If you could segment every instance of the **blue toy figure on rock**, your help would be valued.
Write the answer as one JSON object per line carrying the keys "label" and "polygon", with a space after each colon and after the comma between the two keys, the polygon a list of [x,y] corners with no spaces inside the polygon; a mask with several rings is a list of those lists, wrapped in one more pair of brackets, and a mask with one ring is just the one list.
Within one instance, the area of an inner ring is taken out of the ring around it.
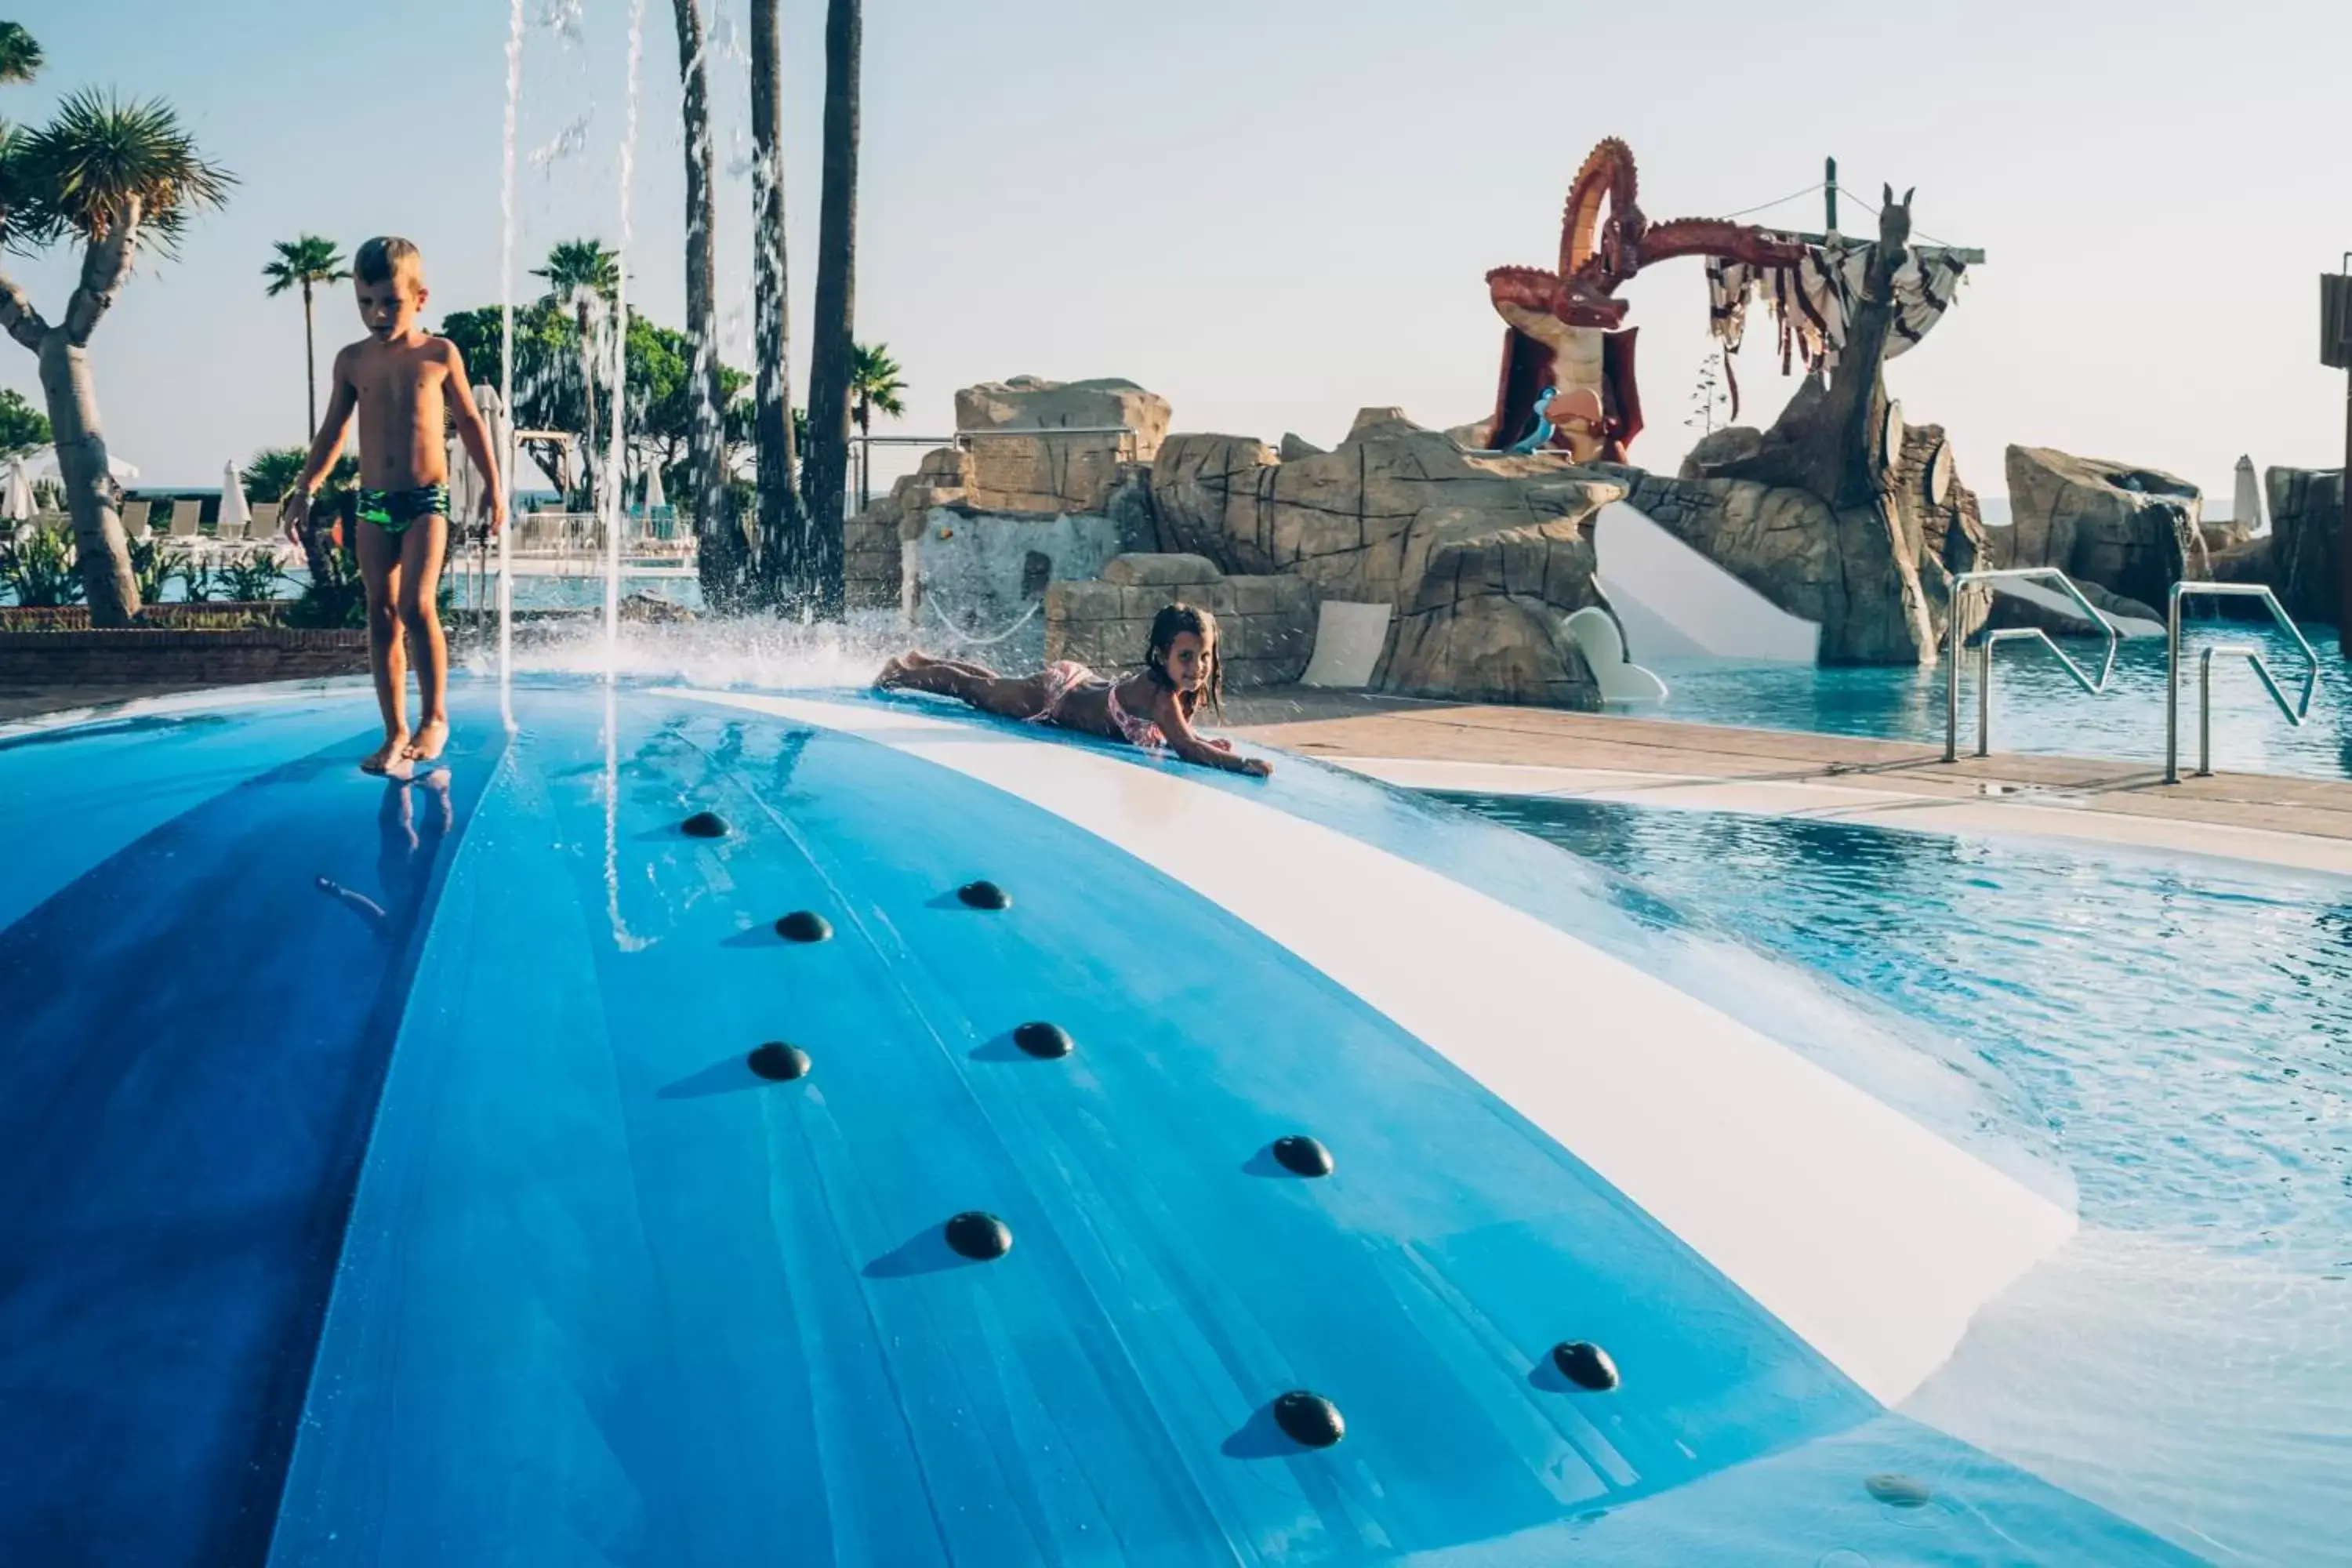
{"label": "blue toy figure on rock", "polygon": [[1546,445],[1554,435],[1554,426],[1548,416],[1548,408],[1557,395],[1557,387],[1546,387],[1536,395],[1533,405],[1535,422],[1528,433],[1507,447],[1506,451],[1512,455],[1525,455],[1533,453]]}

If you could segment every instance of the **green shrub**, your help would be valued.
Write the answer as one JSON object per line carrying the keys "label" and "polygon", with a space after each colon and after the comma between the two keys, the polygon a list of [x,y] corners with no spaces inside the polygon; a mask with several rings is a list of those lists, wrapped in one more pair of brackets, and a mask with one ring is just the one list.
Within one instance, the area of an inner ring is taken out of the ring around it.
{"label": "green shrub", "polygon": [[221,596],[221,580],[210,563],[202,558],[192,554],[177,556],[174,570],[183,584],[183,599],[189,604],[206,603]]}
{"label": "green shrub", "polygon": [[128,556],[142,604],[153,604],[161,599],[169,582],[180,570],[180,553],[161,537],[144,540],[131,539],[127,542]]}
{"label": "green shrub", "polygon": [[257,602],[274,600],[276,590],[284,574],[271,554],[263,552],[242,556],[226,563],[220,575],[227,598],[236,602]]}
{"label": "green shrub", "polygon": [[84,590],[75,568],[75,547],[63,531],[32,531],[20,539],[0,540],[0,585],[19,607],[52,607],[81,603]]}

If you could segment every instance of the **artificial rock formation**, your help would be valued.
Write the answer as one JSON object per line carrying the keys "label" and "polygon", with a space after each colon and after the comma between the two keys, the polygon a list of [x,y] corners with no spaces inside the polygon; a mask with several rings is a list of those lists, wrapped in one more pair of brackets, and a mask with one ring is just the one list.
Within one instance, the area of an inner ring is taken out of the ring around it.
{"label": "artificial rock formation", "polygon": [[2174,581],[2209,579],[2212,573],[2200,524],[2201,493],[2189,481],[2148,468],[2040,448],[2010,446],[2005,458],[2013,524],[2005,538],[2005,565],[2060,567],[2079,583],[2092,584],[2150,607],[2163,605]]}
{"label": "artificial rock formation", "polygon": [[984,510],[1011,513],[1096,512],[1118,481],[1122,464],[1150,463],[1165,437],[1171,410],[1166,400],[1124,379],[1107,378],[1064,384],[1024,376],[961,389],[955,396],[958,432],[967,437],[966,484],[969,504]]}
{"label": "artificial rock formation", "polygon": [[1580,654],[1559,627],[1570,612],[1603,602],[1592,578],[1591,517],[1624,488],[1554,453],[1515,457],[1467,452],[1444,433],[1422,428],[1393,408],[1365,409],[1337,449],[1320,453],[1297,442],[1290,461],[1254,437],[1189,434],[1169,437],[1152,468],[1152,498],[1162,549],[1197,554],[1233,573],[1291,574],[1309,584],[1318,598],[1392,605],[1397,618],[1373,683],[1381,689],[1474,699],[1593,707],[1599,696]]}
{"label": "artificial rock formation", "polygon": [[1153,618],[1170,602],[1194,603],[1219,616],[1224,679],[1234,689],[1293,683],[1303,674],[1311,654],[1316,626],[1316,598],[1304,580],[1285,574],[1227,576],[1209,559],[1196,554],[1139,552],[1119,555],[1106,565],[1099,581],[1055,581],[1045,590],[1045,659],[1074,659],[1108,672],[1140,667]]}
{"label": "artificial rock formation", "polygon": [[932,512],[1031,518],[1107,516],[1130,548],[1149,549],[1153,538],[1149,513],[1149,467],[1165,435],[1170,408],[1165,400],[1125,379],[1108,378],[1064,384],[1023,376],[961,389],[955,395],[959,444],[926,452],[915,473],[897,479],[889,492],[845,523],[845,597],[850,608],[880,608],[902,604],[904,545],[941,527]]}
{"label": "artificial rock formation", "polygon": [[2345,471],[2270,468],[2264,475],[2272,523],[2268,580],[2291,617],[2332,622],[2338,616],[2339,552],[2343,530]]}

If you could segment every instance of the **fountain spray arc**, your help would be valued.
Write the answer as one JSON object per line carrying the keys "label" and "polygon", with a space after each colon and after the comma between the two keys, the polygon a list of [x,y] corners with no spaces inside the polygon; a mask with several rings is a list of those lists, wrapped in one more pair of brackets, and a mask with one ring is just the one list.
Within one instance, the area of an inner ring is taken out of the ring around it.
{"label": "fountain spray arc", "polygon": [[517,510],[515,412],[513,384],[514,255],[516,230],[517,136],[525,21],[522,0],[509,0],[501,206],[502,215],[500,398],[504,437],[498,458],[507,525],[499,530],[498,540],[498,660],[502,721],[510,733],[515,728],[511,707],[512,628],[511,539]]}

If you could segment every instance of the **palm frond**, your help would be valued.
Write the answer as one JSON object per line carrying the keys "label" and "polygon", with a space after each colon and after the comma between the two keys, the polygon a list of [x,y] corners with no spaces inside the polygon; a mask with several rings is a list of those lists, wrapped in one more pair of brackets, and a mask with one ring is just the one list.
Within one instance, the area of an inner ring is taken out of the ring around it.
{"label": "palm frond", "polygon": [[343,259],[331,240],[306,234],[292,241],[273,242],[278,258],[264,266],[263,276],[270,282],[266,294],[272,298],[306,283],[316,284],[341,281],[350,276]]}
{"label": "palm frond", "polygon": [[66,99],[51,123],[23,137],[9,171],[18,203],[11,214],[14,234],[35,244],[47,244],[70,234],[93,241],[104,238],[124,220],[135,200],[152,244],[170,254],[192,213],[223,205],[236,176],[203,157],[171,106],[159,99],[132,103],[94,89],[85,89]]}
{"label": "palm frond", "polygon": [[14,85],[31,82],[45,62],[41,46],[22,25],[15,22],[0,22],[0,85]]}

